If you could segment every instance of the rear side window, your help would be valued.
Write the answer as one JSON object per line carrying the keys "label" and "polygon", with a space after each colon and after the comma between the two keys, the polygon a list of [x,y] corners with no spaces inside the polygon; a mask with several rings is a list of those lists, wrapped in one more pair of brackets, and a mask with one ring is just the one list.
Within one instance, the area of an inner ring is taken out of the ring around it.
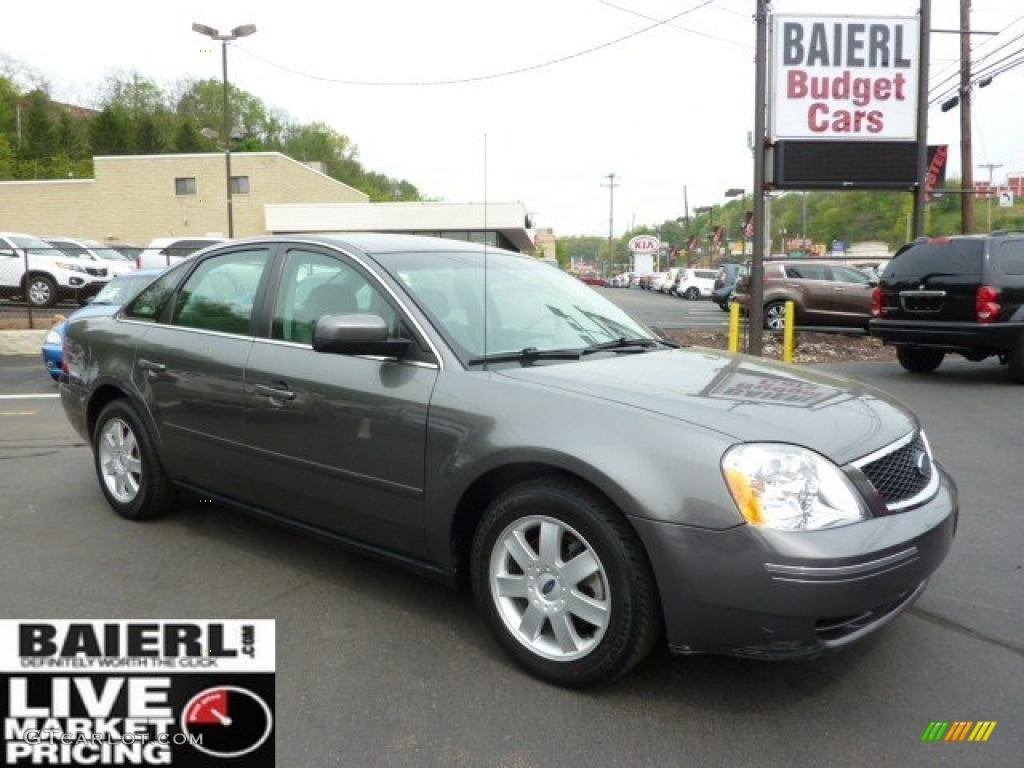
{"label": "rear side window", "polygon": [[999,248],[999,269],[1004,275],[1024,276],[1024,240],[1005,241]]}
{"label": "rear side window", "polygon": [[826,269],[825,265],[819,264],[801,264],[799,265],[786,265],[784,268],[786,276],[791,279],[826,280]]}
{"label": "rear side window", "polygon": [[704,270],[696,272],[696,277],[704,279],[715,279],[717,273],[713,271]]}
{"label": "rear side window", "polygon": [[980,240],[954,239],[943,242],[928,242],[908,244],[896,254],[886,267],[882,277],[886,279],[921,279],[926,276],[941,276],[945,275],[962,276],[980,276],[983,270],[984,252],[984,242]]}

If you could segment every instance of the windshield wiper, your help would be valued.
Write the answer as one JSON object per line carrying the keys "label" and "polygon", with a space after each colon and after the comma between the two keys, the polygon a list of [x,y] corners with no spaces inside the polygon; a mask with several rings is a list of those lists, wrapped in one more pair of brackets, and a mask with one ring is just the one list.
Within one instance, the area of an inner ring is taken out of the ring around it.
{"label": "windshield wiper", "polygon": [[627,351],[637,349],[648,349],[655,346],[662,345],[674,348],[679,346],[672,342],[651,338],[633,338],[621,337],[614,340],[598,344],[590,345],[583,350],[583,354],[590,354],[602,351],[616,351],[620,350]]}
{"label": "windshield wiper", "polygon": [[467,361],[469,365],[478,365],[497,362],[519,362],[526,363],[538,360],[579,360],[585,350],[579,349],[561,349],[541,350],[534,347],[529,347],[516,351],[498,353],[472,358]]}

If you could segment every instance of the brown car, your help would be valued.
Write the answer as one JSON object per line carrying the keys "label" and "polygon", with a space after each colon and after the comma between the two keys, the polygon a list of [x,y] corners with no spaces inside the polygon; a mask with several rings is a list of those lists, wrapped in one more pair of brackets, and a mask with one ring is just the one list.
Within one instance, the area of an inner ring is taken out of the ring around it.
{"label": "brown car", "polygon": [[[765,264],[764,305],[764,328],[778,330],[783,329],[785,301],[794,301],[798,325],[858,327],[866,329],[871,317],[872,289],[878,282],[860,270],[848,265],[802,259],[798,260],[772,261]],[[749,277],[743,277],[737,285],[736,300],[742,305],[749,305]]]}

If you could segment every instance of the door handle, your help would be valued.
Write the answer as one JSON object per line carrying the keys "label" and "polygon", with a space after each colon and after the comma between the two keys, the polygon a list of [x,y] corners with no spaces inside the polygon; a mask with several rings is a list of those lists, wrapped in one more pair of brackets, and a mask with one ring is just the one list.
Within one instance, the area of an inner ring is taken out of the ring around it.
{"label": "door handle", "polygon": [[844,288],[840,286],[834,286],[833,289],[834,292],[843,292]]}
{"label": "door handle", "polygon": [[165,364],[152,361],[145,359],[139,359],[137,362],[137,366],[142,370],[143,370],[155,373],[161,373],[165,371],[167,367]]}
{"label": "door handle", "polygon": [[253,388],[257,394],[276,400],[280,400],[289,401],[294,400],[296,396],[294,392],[286,389],[277,388],[269,385],[258,384]]}

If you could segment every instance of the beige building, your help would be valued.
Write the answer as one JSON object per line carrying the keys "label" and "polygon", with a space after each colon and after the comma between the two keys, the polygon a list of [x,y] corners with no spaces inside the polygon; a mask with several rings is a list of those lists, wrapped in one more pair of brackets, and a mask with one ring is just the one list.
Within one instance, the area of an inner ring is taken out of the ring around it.
{"label": "beige building", "polygon": [[557,239],[552,228],[536,228],[534,236],[534,243],[537,255],[543,258],[557,258]]}
{"label": "beige building", "polygon": [[[57,235],[145,245],[153,237],[184,235],[227,235],[224,155],[216,153],[139,156],[107,156],[94,158],[94,179],[80,179],[0,182],[0,229],[44,235]],[[289,203],[367,203],[369,196],[279,152],[232,153],[234,228],[236,238],[267,233],[265,205]]]}

